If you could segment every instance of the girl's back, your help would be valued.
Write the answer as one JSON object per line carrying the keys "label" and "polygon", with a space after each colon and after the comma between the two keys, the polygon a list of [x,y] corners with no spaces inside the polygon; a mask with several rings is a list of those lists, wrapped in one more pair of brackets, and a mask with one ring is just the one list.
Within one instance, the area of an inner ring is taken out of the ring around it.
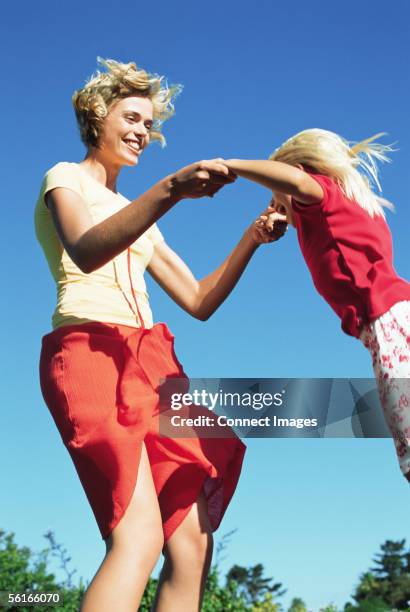
{"label": "girl's back", "polygon": [[385,312],[399,300],[410,299],[410,284],[395,273],[392,258],[392,241],[390,231],[382,215],[371,215],[355,202],[348,199],[335,181],[324,175],[309,173],[321,185],[324,195],[322,202],[308,205],[292,200],[293,216],[302,253],[309,268],[316,288],[342,320],[342,329],[350,335],[359,336],[363,324],[372,321]]}

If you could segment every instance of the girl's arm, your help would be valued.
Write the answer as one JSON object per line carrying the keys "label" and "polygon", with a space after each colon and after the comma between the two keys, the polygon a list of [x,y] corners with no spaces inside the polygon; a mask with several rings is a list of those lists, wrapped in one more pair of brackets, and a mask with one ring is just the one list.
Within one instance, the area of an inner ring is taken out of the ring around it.
{"label": "girl's arm", "polygon": [[212,196],[225,184],[232,182],[235,178],[220,160],[208,160],[190,165],[163,179],[127,206],[103,221],[95,225],[83,199],[77,192],[65,187],[58,187],[51,190],[45,195],[46,203],[51,211],[56,229],[62,244],[75,264],[85,273],[92,272],[105,264],[128,247],[156,221],[180,200],[184,198],[197,198],[208,195]]}
{"label": "girl's arm", "polygon": [[[268,209],[253,225],[248,228],[237,245],[220,266],[210,274],[201,280],[196,279],[189,268],[184,262],[166,243],[162,242],[156,245],[149,265],[148,270],[153,277],[173,300],[192,316],[201,320],[207,320],[224,301],[235,287],[252,256],[260,244],[274,241],[280,238],[288,228],[283,216],[273,213],[273,209]],[[267,230],[264,222],[272,212],[271,220],[275,221],[272,232]]]}
{"label": "girl's arm", "polygon": [[324,196],[321,186],[308,173],[304,172],[302,166],[296,167],[281,162],[266,160],[252,160],[230,159],[223,161],[229,169],[236,174],[242,177],[258,183],[274,191],[292,196],[299,202],[310,204],[321,202]]}

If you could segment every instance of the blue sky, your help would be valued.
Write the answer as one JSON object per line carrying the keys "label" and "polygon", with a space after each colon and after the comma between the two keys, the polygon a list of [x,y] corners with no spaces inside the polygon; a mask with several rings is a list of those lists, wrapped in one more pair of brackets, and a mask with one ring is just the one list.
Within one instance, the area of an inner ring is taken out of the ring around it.
{"label": "blue sky", "polygon": [[[387,142],[398,141],[392,164],[381,168],[382,194],[396,204],[396,213],[389,214],[397,272],[409,279],[408,228],[410,220],[408,171],[410,159],[408,55],[410,9],[406,0],[327,3],[316,0],[292,3],[227,1],[201,4],[178,0],[171,3],[75,1],[64,3],[44,0],[40,3],[18,2],[6,5],[1,25],[2,63],[2,130],[3,274],[7,286],[0,307],[4,323],[2,343],[3,406],[1,458],[1,527],[15,532],[17,541],[39,550],[45,543],[41,535],[50,528],[69,550],[80,575],[91,580],[105,550],[77,477],[41,397],[37,373],[41,335],[48,332],[56,293],[33,234],[32,212],[44,171],[59,161],[79,161],[85,153],[78,137],[70,101],[72,94],[96,68],[96,55],[135,62],[184,86],[175,115],[164,128],[168,147],[150,146],[137,170],[126,169],[120,181],[121,192],[133,199],[161,177],[195,160],[214,157],[265,157],[286,138],[305,127],[329,128],[354,141],[381,131],[388,132]],[[260,563],[289,590],[283,602],[300,595],[313,611],[332,601],[341,606],[347,600],[360,573],[372,565],[371,558],[385,538],[410,540],[408,487],[400,474],[390,440],[280,440],[251,440],[238,491],[216,538],[236,527],[222,567]],[[370,357],[358,342],[342,334],[337,318],[315,292],[297,246],[293,230],[279,243],[260,248],[235,292],[206,324],[191,319],[149,280],[149,289],[155,320],[165,320],[177,337],[177,353],[187,372],[196,377],[371,377]],[[184,200],[159,225],[167,240],[200,278],[219,264],[270,198],[266,189],[239,180],[212,200]]]}

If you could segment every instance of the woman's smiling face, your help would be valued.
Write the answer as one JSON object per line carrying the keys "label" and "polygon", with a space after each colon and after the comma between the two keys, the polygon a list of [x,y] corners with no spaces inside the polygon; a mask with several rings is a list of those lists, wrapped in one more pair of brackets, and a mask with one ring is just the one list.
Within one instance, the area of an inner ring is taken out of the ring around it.
{"label": "woman's smiling face", "polygon": [[103,128],[98,141],[98,149],[114,166],[133,166],[137,164],[140,156],[150,140],[150,133],[153,123],[153,104],[149,98],[132,96],[120,100],[113,105],[103,123]]}

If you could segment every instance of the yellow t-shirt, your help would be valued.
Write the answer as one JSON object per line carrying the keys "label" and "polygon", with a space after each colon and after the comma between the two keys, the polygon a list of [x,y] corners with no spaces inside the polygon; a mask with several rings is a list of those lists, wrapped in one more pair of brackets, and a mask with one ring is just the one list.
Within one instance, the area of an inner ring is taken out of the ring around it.
{"label": "yellow t-shirt", "polygon": [[[127,260],[127,250],[90,274],[83,273],[71,259],[61,244],[52,219],[51,213],[45,204],[44,197],[47,192],[56,187],[66,187],[79,194],[83,199],[95,224],[99,223],[131,202],[120,194],[115,194],[92,177],[77,163],[60,162],[46,173],[35,209],[35,226],[37,238],[43,250],[57,287],[57,303],[52,319],[53,329],[61,326],[96,321],[121,324],[136,327],[140,326],[134,299],[133,299]],[[131,245],[131,275],[135,298],[146,327],[152,327],[153,321],[143,274],[152,256],[154,246],[164,238],[154,223],[150,228]]]}

